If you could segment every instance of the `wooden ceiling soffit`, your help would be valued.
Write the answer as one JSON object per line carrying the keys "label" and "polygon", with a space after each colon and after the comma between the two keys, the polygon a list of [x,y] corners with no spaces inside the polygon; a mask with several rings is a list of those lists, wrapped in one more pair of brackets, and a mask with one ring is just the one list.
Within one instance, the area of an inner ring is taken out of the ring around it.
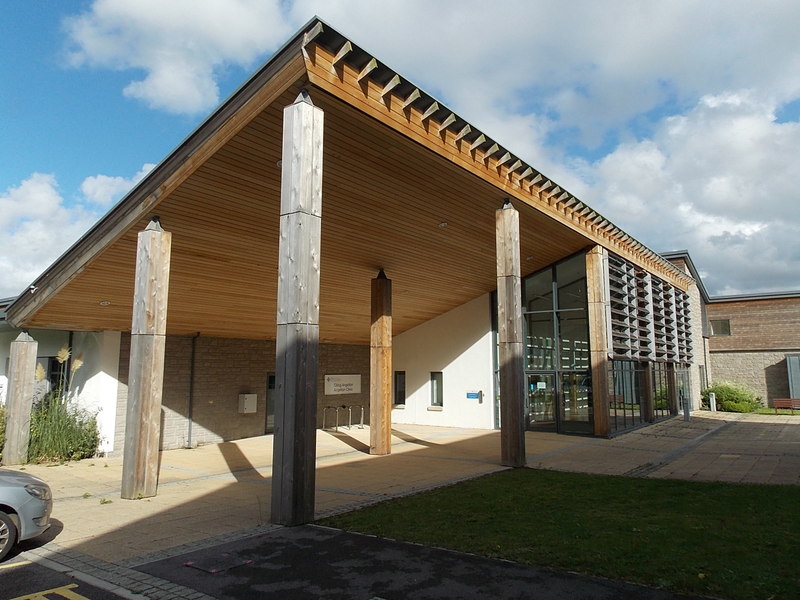
{"label": "wooden ceiling soffit", "polygon": [[295,41],[274,57],[228,100],[223,104],[120,202],[34,282],[35,293],[23,294],[8,308],[8,322],[22,328],[49,300],[99,256],[106,247],[122,237],[126,232],[156,212],[159,204],[182,184],[192,174],[284,92],[299,81],[305,81],[305,66],[300,47],[300,41],[295,37]]}
{"label": "wooden ceiling soffit", "polygon": [[320,88],[497,187],[500,195],[508,196],[533,207],[595,243],[602,245],[684,290],[688,288],[692,280],[667,260],[624,233],[607,219],[587,206],[460,117],[454,112],[326,25],[324,32],[316,34],[303,50],[308,78],[312,85]]}

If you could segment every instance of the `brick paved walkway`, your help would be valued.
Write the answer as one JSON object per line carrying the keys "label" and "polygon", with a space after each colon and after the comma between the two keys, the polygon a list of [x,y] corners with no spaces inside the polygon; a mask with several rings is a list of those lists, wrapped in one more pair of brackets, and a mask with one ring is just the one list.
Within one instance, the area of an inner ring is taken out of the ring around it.
{"label": "brick paved walkway", "polygon": [[[265,436],[193,449],[162,452],[158,495],[153,498],[129,501],[120,499],[121,459],[96,459],[56,466],[28,465],[23,469],[48,481],[54,491],[54,524],[43,540],[26,542],[24,555],[97,585],[102,584],[126,597],[173,598],[202,598],[197,592],[133,571],[131,567],[231,540],[252,536],[269,530],[270,479],[272,455],[271,437]],[[696,412],[688,423],[679,417],[611,439],[602,439],[529,432],[526,436],[529,467],[615,475],[800,485],[800,417]],[[392,455],[378,458],[367,454],[368,428],[318,432],[317,489],[316,515],[323,516],[499,470],[499,432],[429,427],[396,426]]]}

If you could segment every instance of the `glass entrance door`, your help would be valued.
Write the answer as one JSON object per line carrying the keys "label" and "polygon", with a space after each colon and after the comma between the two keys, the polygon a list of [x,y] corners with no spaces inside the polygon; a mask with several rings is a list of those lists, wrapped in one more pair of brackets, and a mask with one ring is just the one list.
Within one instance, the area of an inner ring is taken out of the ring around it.
{"label": "glass entrance door", "polygon": [[527,374],[527,389],[526,424],[529,429],[548,429],[557,430],[557,395],[555,374]]}

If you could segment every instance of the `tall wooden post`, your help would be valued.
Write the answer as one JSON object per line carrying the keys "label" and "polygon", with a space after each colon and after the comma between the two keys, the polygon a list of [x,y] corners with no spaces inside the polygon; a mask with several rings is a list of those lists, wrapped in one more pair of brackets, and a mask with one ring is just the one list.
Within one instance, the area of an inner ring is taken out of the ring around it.
{"label": "tall wooden post", "polygon": [[30,425],[32,404],[33,400],[38,343],[26,332],[21,332],[10,346],[9,377],[9,386],[7,392],[6,439],[3,451],[3,465],[16,465],[26,463],[28,458],[28,448],[30,437]]}
{"label": "tall wooden post", "polygon": [[319,350],[319,309],[323,131],[323,111],[314,105],[304,89],[294,103],[284,109],[277,316],[276,365],[276,396],[273,461],[271,522],[285,525],[297,525],[312,521],[314,517],[318,354]]}
{"label": "tall wooden post", "polygon": [[391,453],[391,415],[392,393],[392,298],[391,281],[381,269],[377,277],[371,281],[371,331],[370,354],[370,453],[376,455],[385,455]]}
{"label": "tall wooden post", "polygon": [[648,360],[641,363],[641,384],[642,394],[641,403],[642,416],[645,422],[655,422],[655,401],[653,387],[653,371],[652,362]]}
{"label": "tall wooden post", "polygon": [[607,251],[601,246],[595,246],[586,255],[587,292],[590,351],[590,364],[592,380],[592,394],[594,425],[594,435],[605,437],[610,436],[608,379],[609,355],[609,346],[608,313],[609,309]]}
{"label": "tall wooden post", "polygon": [[526,465],[524,412],[525,400],[522,306],[519,223],[519,214],[508,200],[502,208],[496,211],[496,256],[498,312],[498,335],[501,432],[501,463],[506,466],[521,467]]}
{"label": "tall wooden post", "polygon": [[138,236],[129,369],[128,393],[121,493],[123,500],[155,496],[157,491],[162,400],[171,245],[171,233],[163,231],[156,217]]}
{"label": "tall wooden post", "polygon": [[668,404],[669,410],[671,415],[677,415],[680,409],[678,395],[677,376],[676,365],[673,363],[667,363],[667,384]]}

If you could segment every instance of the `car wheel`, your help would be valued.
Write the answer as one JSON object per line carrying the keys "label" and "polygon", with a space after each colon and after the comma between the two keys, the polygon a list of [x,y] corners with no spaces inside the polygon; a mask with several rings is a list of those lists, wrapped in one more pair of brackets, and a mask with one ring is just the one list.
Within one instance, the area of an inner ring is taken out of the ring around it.
{"label": "car wheel", "polygon": [[7,514],[0,512],[0,561],[4,559],[16,542],[17,534],[17,529],[13,521]]}

